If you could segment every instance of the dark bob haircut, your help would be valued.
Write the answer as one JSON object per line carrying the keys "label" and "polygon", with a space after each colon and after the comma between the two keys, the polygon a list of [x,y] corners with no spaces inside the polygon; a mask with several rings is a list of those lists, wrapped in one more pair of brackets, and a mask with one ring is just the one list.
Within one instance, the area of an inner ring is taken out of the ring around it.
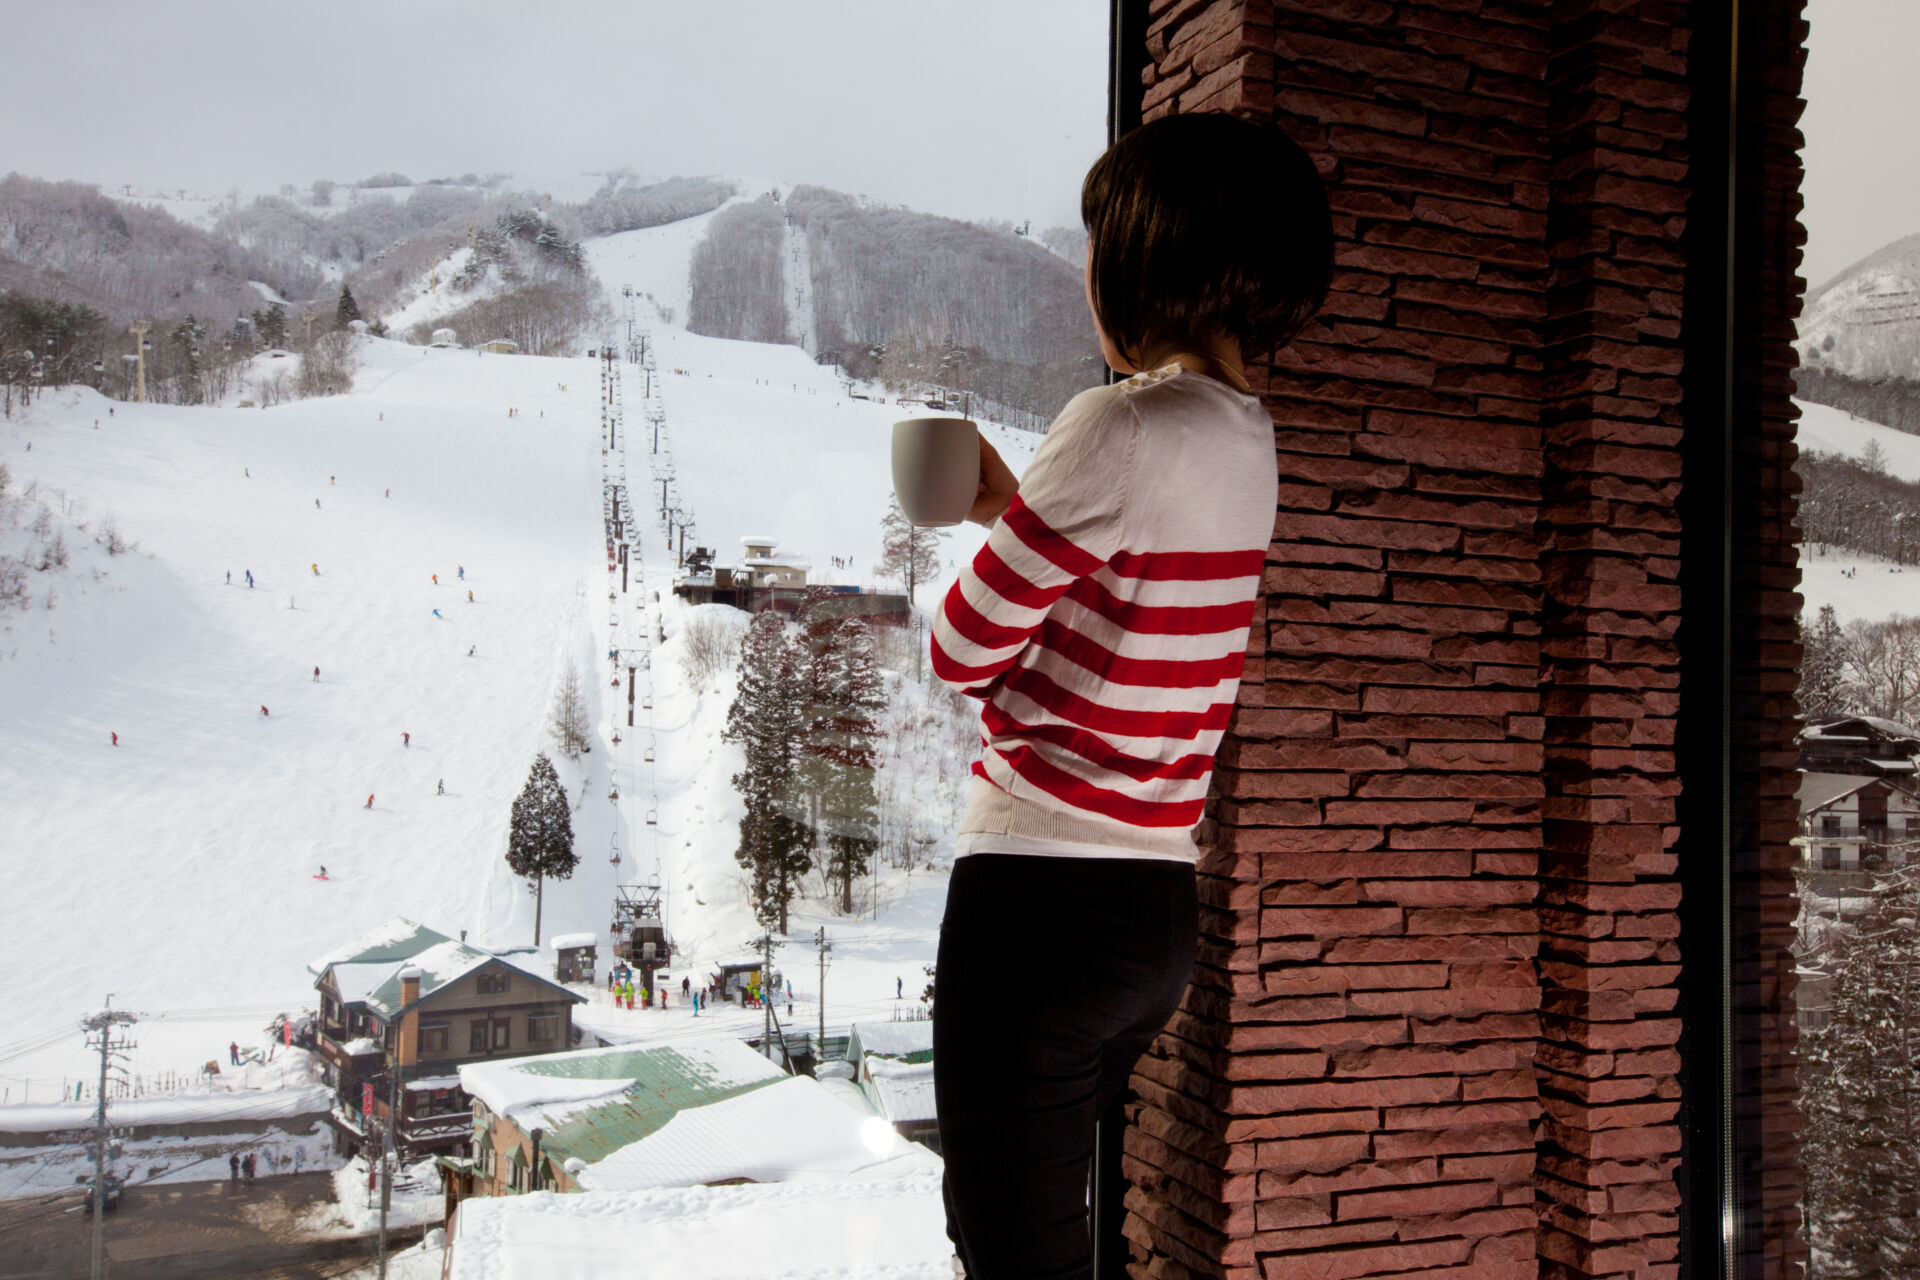
{"label": "dark bob haircut", "polygon": [[1159,117],[1126,134],[1095,162],[1082,185],[1081,209],[1089,240],[1092,302],[1102,328],[1131,364],[1153,354],[1156,346],[1202,342],[1215,333],[1233,336],[1248,357],[1288,343],[1319,310],[1330,284],[1332,232],[1325,188],[1308,155],[1280,130],[1225,114],[1197,113]]}

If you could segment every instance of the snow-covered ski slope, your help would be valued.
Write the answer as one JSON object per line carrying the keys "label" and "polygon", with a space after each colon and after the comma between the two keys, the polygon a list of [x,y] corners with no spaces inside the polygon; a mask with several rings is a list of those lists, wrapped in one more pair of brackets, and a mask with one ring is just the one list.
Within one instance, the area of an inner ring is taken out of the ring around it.
{"label": "snow-covered ski slope", "polygon": [[[1891,561],[1842,548],[1826,548],[1808,558],[1803,552],[1801,589],[1805,615],[1812,620],[1824,605],[1833,605],[1842,624],[1858,619],[1881,619],[1897,614],[1920,615],[1920,565],[1895,566]],[[1801,417],[1797,439],[1802,452],[1816,450],[1859,458],[1870,441],[1879,443],[1888,473],[1907,481],[1920,481],[1920,436],[1865,420],[1830,406],[1798,400]]]}
{"label": "snow-covered ski slope", "polygon": [[[0,855],[16,909],[0,941],[0,970],[14,976],[0,1048],[0,1085],[47,1102],[61,1079],[90,1070],[77,1032],[42,1052],[6,1060],[7,1050],[66,1026],[113,992],[115,1008],[226,1011],[207,1020],[144,1023],[135,1071],[190,1070],[235,1040],[256,1044],[269,1013],[312,1004],[307,960],[398,913],[489,946],[530,942],[533,904],[502,864],[508,810],[536,750],[551,750],[546,711],[563,654],[578,661],[600,743],[578,766],[557,759],[575,809],[579,873],[546,891],[543,934],[607,928],[613,885],[661,858],[678,924],[707,955],[737,953],[743,920],[722,704],[687,692],[667,651],[656,666],[656,772],[641,773],[640,739],[627,735],[619,780],[634,803],[607,804],[613,728],[624,730],[624,691],[610,688],[597,363],[363,342],[351,393],[254,409],[112,404],[85,391],[58,392],[0,427],[16,494],[35,481],[67,529],[73,562],[57,577],[30,573],[34,605],[0,616]],[[649,323],[673,494],[728,563],[746,534],[771,534],[841,579],[871,578],[888,491],[887,428],[902,409],[850,399],[797,349],[701,338],[642,313]],[[856,956],[871,961],[874,1008],[890,1004],[898,974],[911,1003],[932,952],[942,880],[918,874],[909,902],[837,954],[830,989],[852,996]],[[649,505],[653,461],[639,369],[624,370],[627,455],[647,589],[668,599],[644,620],[677,632],[669,553]],[[615,309],[626,284],[673,299],[695,237],[677,223],[592,246]],[[116,557],[88,541],[107,512],[138,550]],[[1019,471],[1039,437],[989,429]],[[984,536],[969,525],[948,546],[960,564]],[[825,904],[808,901],[793,931],[829,921]],[[811,954],[782,956],[800,995]],[[636,805],[644,785],[662,820],[649,829]],[[626,861],[617,871],[606,861],[617,821]],[[951,572],[920,596],[931,605]]]}

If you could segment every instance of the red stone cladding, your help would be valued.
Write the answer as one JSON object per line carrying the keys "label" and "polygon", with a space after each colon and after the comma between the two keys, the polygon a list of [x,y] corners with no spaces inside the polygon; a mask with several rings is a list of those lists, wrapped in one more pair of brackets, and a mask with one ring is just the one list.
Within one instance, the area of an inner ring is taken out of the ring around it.
{"label": "red stone cladding", "polygon": [[1735,311],[1735,350],[1759,354],[1736,380],[1733,537],[1734,595],[1732,854],[1734,869],[1734,1092],[1742,1183],[1753,1190],[1744,1206],[1748,1275],[1787,1280],[1805,1273],[1807,1257],[1798,1204],[1803,1185],[1795,1069],[1794,960],[1789,949],[1799,902],[1792,873],[1796,852],[1788,843],[1798,830],[1794,736],[1801,724],[1795,697],[1800,663],[1797,480],[1792,471],[1797,411],[1790,397],[1797,354],[1792,342],[1803,295],[1800,146],[1801,85],[1808,31],[1804,0],[1773,0],[1741,9],[1756,72],[1742,94],[1765,103],[1755,111],[1764,123],[1752,152],[1741,155],[1743,205],[1759,211],[1738,226],[1747,246],[1736,281],[1739,297],[1752,300]]}
{"label": "red stone cladding", "polygon": [[[1677,1277],[1679,1148],[1677,793],[1682,230],[1689,199],[1685,5],[1625,0],[1151,0],[1143,114],[1223,110],[1275,122],[1309,150],[1329,183],[1337,236],[1333,293],[1318,320],[1289,347],[1252,367],[1274,415],[1281,493],[1263,608],[1216,781],[1213,848],[1202,867],[1202,953],[1186,1002],[1139,1070],[1125,1153],[1131,1270],[1135,1277]],[[1768,868],[1783,876],[1793,821],[1790,742],[1795,651],[1789,383],[1791,312],[1769,308],[1766,433],[1751,434],[1773,493],[1746,608],[1769,663],[1742,705],[1766,734]],[[1798,170],[1779,168],[1776,235],[1791,236]],[[1788,1090],[1789,1013],[1771,1067]],[[1783,119],[1771,159],[1793,166],[1791,121]],[[1777,1212],[1791,1211],[1794,1175],[1782,1160]],[[1771,945],[1792,920],[1781,898],[1769,916]],[[1754,1002],[1778,1011],[1785,997],[1755,986]]]}

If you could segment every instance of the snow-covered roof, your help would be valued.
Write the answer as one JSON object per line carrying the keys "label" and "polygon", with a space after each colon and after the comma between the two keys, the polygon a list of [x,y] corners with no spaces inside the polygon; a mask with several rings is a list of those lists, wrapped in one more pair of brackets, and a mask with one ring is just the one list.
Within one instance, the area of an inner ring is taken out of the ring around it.
{"label": "snow-covered roof", "polygon": [[307,969],[317,977],[330,965],[346,963],[368,963],[403,960],[432,946],[449,941],[447,936],[407,918],[396,916],[339,947],[308,963]]}
{"label": "snow-covered roof", "polygon": [[806,1076],[795,1076],[716,1102],[681,1110],[659,1129],[589,1165],[575,1177],[584,1189],[625,1191],[649,1187],[682,1186],[739,1178],[760,1182],[808,1180],[849,1176],[895,1177],[940,1171],[940,1160],[920,1144],[909,1142],[877,1117],[862,1117]]}
{"label": "snow-covered roof", "polygon": [[1887,718],[1871,716],[1852,716],[1804,728],[1800,736],[1804,739],[1846,739],[1859,737],[1858,729],[1862,727],[1870,729],[1884,737],[1913,739],[1920,738],[1920,729]]}
{"label": "snow-covered roof", "polygon": [[754,535],[742,535],[740,541],[745,545],[765,545],[770,547],[777,545],[778,539],[770,536]]}
{"label": "snow-covered roof", "polygon": [[909,1177],[660,1188],[628,1192],[473,1197],[463,1201],[454,1221],[446,1262],[448,1280],[497,1280],[554,1274],[559,1259],[569,1280],[629,1280],[640,1258],[647,1273],[682,1280],[790,1280],[884,1275],[889,1280],[951,1280],[952,1247],[946,1235],[939,1173]]}
{"label": "snow-covered roof", "polygon": [[572,1155],[593,1162],[664,1127],[679,1110],[706,1105],[787,1078],[782,1070],[737,1039],[720,1036],[712,1040],[642,1046],[619,1046],[461,1066],[459,1075],[466,1091],[525,1132],[539,1126],[547,1131],[543,1148],[560,1161]]}
{"label": "snow-covered roof", "polygon": [[377,1052],[382,1048],[380,1042],[373,1038],[362,1036],[346,1042],[342,1047],[342,1052],[348,1056],[356,1056],[361,1054]]}
{"label": "snow-covered roof", "polygon": [[335,962],[322,971],[330,974],[343,1003],[363,1005],[383,1018],[392,1018],[404,1010],[402,975],[408,969],[418,969],[420,1001],[489,963],[501,963],[580,1004],[585,999],[558,984],[544,972],[539,953],[530,948],[497,953],[445,938],[413,954],[377,961]]}
{"label": "snow-covered roof", "polygon": [[933,1062],[908,1063],[893,1059],[869,1056],[866,1065],[878,1110],[890,1122],[930,1121],[938,1118],[934,1092]]}
{"label": "snow-covered roof", "polygon": [[595,946],[598,944],[599,935],[593,932],[581,932],[554,936],[550,941],[550,945],[555,951]]}
{"label": "snow-covered roof", "polygon": [[1871,776],[1807,771],[1802,774],[1796,791],[1802,815],[1825,807],[1854,792],[1880,780]]}
{"label": "snow-covered roof", "polygon": [[918,1055],[930,1057],[933,1047],[932,1021],[928,1019],[856,1023],[851,1026],[847,1045],[847,1057],[856,1059],[857,1055],[874,1054],[906,1059]]}
{"label": "snow-covered roof", "polygon": [[1888,772],[1916,772],[1916,762],[1910,759],[1869,759],[1867,762]]}
{"label": "snow-covered roof", "polygon": [[[234,1120],[271,1119],[308,1114],[324,1114],[329,1108],[332,1094],[326,1087],[317,1084],[270,1090],[246,1090],[165,1096],[146,1096],[115,1100],[111,1105],[111,1120],[114,1125],[136,1126]],[[96,1102],[0,1106],[0,1132],[32,1132],[91,1127],[96,1119]]]}

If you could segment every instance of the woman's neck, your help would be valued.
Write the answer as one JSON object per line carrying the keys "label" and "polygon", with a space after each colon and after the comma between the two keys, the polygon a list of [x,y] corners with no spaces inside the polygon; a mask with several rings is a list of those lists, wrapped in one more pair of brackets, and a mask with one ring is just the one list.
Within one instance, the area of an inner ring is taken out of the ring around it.
{"label": "woman's neck", "polygon": [[1183,368],[1221,381],[1246,394],[1253,394],[1245,377],[1239,344],[1237,340],[1229,336],[1221,336],[1205,346],[1188,349],[1159,351],[1143,368],[1157,368],[1175,362]]}

